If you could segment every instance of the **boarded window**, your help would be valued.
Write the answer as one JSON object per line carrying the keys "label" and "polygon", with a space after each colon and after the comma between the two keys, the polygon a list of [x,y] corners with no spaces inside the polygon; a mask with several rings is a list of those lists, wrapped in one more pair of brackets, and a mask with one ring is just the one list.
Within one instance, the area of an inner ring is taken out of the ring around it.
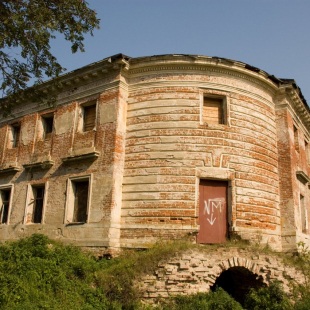
{"label": "boarded window", "polygon": [[20,125],[18,124],[14,124],[16,125],[12,125],[11,130],[12,136],[11,140],[11,144],[12,148],[15,148],[19,146],[20,134]]}
{"label": "boarded window", "polygon": [[84,106],[83,109],[83,131],[89,131],[94,129],[95,128],[96,116],[96,104],[92,104],[94,105]]}
{"label": "boarded window", "polygon": [[204,97],[203,107],[202,114],[203,121],[204,123],[213,124],[224,124],[224,109],[223,98]]}
{"label": "boarded window", "polygon": [[42,119],[44,134],[44,139],[50,139],[51,136],[53,131],[53,123],[54,119],[53,115],[48,115],[50,116],[43,116]]}
{"label": "boarded window", "polygon": [[44,196],[45,190],[43,186],[41,187],[33,187],[33,205],[32,222],[35,223],[41,223],[42,221],[43,210]]}
{"label": "boarded window", "polygon": [[88,199],[89,185],[89,181],[87,180],[82,180],[84,181],[79,181],[73,182],[74,202],[73,218],[72,219],[73,222],[86,222],[87,220],[87,213]]}
{"label": "boarded window", "polygon": [[11,193],[11,189],[4,189],[0,190],[1,207],[0,214],[0,220],[1,224],[6,224],[8,223],[8,219],[10,202]]}

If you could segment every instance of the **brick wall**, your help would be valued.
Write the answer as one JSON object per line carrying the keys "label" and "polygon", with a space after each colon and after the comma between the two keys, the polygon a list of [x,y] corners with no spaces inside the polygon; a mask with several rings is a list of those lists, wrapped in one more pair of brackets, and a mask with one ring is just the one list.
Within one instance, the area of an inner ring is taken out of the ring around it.
{"label": "brick wall", "polygon": [[[280,231],[278,157],[275,114],[272,92],[266,85],[255,83],[245,75],[234,76],[234,73],[208,68],[193,68],[185,65],[181,68],[172,66],[140,68],[138,62],[132,65],[131,88],[128,101],[126,149],[122,213],[122,244],[140,247],[157,237],[174,238],[199,229],[197,216],[198,212],[198,182],[200,178],[229,180],[232,188],[231,197],[230,229],[247,239],[262,239],[276,249],[281,249]],[[203,95],[215,95],[224,96],[227,101],[227,119],[225,125],[215,125],[201,124],[200,111],[201,99]]]}

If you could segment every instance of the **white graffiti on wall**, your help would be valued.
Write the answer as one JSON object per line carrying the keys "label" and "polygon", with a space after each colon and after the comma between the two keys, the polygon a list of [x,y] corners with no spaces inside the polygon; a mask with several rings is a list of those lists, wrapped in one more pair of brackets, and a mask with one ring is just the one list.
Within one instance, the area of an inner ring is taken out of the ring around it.
{"label": "white graffiti on wall", "polygon": [[212,225],[215,223],[216,219],[216,217],[214,217],[214,213],[216,209],[219,212],[217,213],[222,213],[222,209],[224,208],[225,204],[225,199],[223,198],[211,198],[213,199],[208,199],[208,201],[204,200],[204,214],[208,213],[207,214],[207,221]]}

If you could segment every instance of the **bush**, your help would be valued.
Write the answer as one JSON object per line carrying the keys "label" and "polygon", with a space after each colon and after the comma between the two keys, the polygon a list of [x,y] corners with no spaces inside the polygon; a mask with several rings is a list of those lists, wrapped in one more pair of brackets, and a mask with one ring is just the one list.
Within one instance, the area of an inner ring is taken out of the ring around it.
{"label": "bush", "polygon": [[245,300],[245,308],[253,310],[262,310],[260,309],[269,310],[282,310],[291,309],[292,305],[290,301],[282,289],[278,282],[273,282],[267,287],[262,287],[257,290],[251,289]]}
{"label": "bush", "polygon": [[95,272],[99,266],[93,257],[83,254],[77,247],[66,246],[50,240],[46,237],[35,233],[34,236],[0,246],[0,309],[65,309],[116,309],[114,304],[110,303],[101,289],[93,285]]}
{"label": "bush", "polygon": [[167,304],[162,308],[165,310],[191,310],[195,309],[204,310],[241,310],[243,309],[240,304],[231,297],[227,292],[220,288],[214,292],[204,293],[200,293],[192,295],[186,296],[178,296],[174,298]]}

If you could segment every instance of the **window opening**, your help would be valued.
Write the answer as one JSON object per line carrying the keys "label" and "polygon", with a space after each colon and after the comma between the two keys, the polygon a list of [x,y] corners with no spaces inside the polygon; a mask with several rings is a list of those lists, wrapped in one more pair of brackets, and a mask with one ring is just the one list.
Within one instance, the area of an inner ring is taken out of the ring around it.
{"label": "window opening", "polygon": [[307,232],[308,228],[308,219],[307,212],[305,204],[305,199],[303,195],[300,195],[300,203],[301,221],[301,226],[302,232]]}
{"label": "window opening", "polygon": [[44,198],[45,188],[43,187],[33,187],[33,206],[32,219],[32,223],[40,223],[42,222],[43,208]]}
{"label": "window opening", "polygon": [[11,128],[12,132],[12,140],[11,142],[12,148],[15,148],[19,146],[20,134],[20,125],[15,124],[14,126],[13,124]]}
{"label": "window opening", "polygon": [[51,116],[43,116],[42,119],[44,134],[44,139],[49,139],[51,137],[53,130],[53,122],[54,118],[53,115],[49,115]]}
{"label": "window opening", "polygon": [[298,131],[297,127],[294,125],[293,124],[294,138],[294,144],[295,150],[299,152],[299,144]]}
{"label": "window opening", "polygon": [[91,105],[85,106],[83,108],[83,132],[92,130],[95,128],[96,114],[96,104]]}
{"label": "window opening", "polygon": [[74,208],[73,213],[72,222],[86,222],[87,220],[87,212],[88,200],[89,184],[89,180],[84,180],[80,181],[74,181],[72,185],[73,185],[74,201]]}
{"label": "window opening", "polygon": [[11,189],[2,189],[0,192],[1,202],[0,219],[0,223],[3,224],[7,224],[8,222],[9,209],[11,193]]}
{"label": "window opening", "polygon": [[304,143],[305,141],[305,146],[306,160],[309,165],[310,162],[310,157],[309,150],[310,152],[309,147],[309,145],[307,141],[305,139]]}
{"label": "window opening", "polygon": [[203,121],[204,123],[213,124],[223,124],[225,123],[224,118],[224,102],[223,98],[209,97],[204,97],[203,107],[202,114]]}

